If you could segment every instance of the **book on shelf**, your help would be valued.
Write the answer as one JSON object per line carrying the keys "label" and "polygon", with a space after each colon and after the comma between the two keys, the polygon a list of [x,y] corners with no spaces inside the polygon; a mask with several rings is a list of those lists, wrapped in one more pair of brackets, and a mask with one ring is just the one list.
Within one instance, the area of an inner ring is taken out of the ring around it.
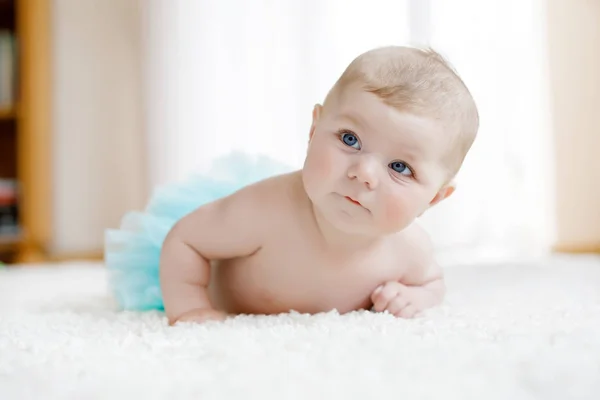
{"label": "book on shelf", "polygon": [[16,180],[10,179],[0,179],[0,240],[7,238],[15,237],[19,235],[20,231],[18,220],[19,219],[18,210],[18,185]]}
{"label": "book on shelf", "polygon": [[0,30],[0,110],[10,110],[13,108],[16,101],[17,89],[17,44],[15,34],[8,30]]}

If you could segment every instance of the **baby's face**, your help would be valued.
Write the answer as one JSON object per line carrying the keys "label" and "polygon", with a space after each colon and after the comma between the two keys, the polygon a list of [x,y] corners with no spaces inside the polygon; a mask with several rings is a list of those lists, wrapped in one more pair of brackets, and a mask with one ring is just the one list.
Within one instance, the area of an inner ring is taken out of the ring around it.
{"label": "baby's face", "polygon": [[342,99],[337,100],[319,116],[319,108],[315,109],[308,152],[303,171],[304,186],[315,208],[333,225],[344,232],[373,235],[396,232],[406,227],[429,207],[450,194],[452,190],[442,187],[448,177],[442,161],[449,142],[440,127],[432,120],[401,112],[387,105],[374,95],[361,90],[348,88]]}

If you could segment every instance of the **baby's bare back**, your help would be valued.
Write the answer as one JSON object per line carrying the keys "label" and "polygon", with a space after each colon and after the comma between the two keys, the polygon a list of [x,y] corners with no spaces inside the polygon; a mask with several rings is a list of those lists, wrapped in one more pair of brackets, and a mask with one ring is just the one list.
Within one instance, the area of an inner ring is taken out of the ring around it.
{"label": "baby's bare back", "polygon": [[383,241],[366,250],[352,251],[347,249],[333,250],[324,246],[307,199],[301,188],[300,178],[297,173],[278,177],[264,185],[256,185],[255,190],[272,191],[269,207],[252,214],[252,219],[243,222],[260,226],[263,233],[259,250],[248,256],[212,262],[209,294],[214,307],[232,313],[274,314],[295,310],[299,312],[314,313],[337,309],[340,313],[371,308],[371,294],[376,287],[386,281],[400,279],[405,268],[402,259],[395,256],[400,236],[394,238],[394,246],[388,241]]}

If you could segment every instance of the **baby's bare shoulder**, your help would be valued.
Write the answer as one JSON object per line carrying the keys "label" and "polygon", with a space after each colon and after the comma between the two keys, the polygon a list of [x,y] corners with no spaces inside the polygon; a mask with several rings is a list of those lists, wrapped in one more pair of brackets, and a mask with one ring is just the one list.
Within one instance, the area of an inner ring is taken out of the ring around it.
{"label": "baby's bare shoulder", "polygon": [[416,255],[431,255],[433,252],[433,244],[429,234],[422,226],[415,222],[396,235],[395,239],[402,246],[398,246],[404,251],[412,250],[412,253]]}
{"label": "baby's bare shoulder", "polygon": [[393,251],[398,260],[403,260],[398,262],[400,268],[407,284],[414,281],[420,281],[434,272],[438,268],[435,260],[434,247],[430,236],[426,230],[417,223],[413,223],[393,238]]}
{"label": "baby's bare shoulder", "polygon": [[267,209],[280,203],[285,202],[289,199],[291,194],[296,190],[297,184],[299,177],[299,172],[292,172],[290,173],[273,176],[249,185],[240,190],[233,195],[238,200],[251,200],[255,206],[266,206]]}
{"label": "baby's bare shoulder", "polygon": [[296,197],[295,193],[297,190],[298,172],[284,174],[275,176],[256,182],[239,190],[231,196],[227,201],[229,208],[245,209],[246,218],[259,219],[266,223],[275,219],[272,218],[265,219],[265,213],[274,218],[278,213],[289,212],[290,200]]}
{"label": "baby's bare shoulder", "polygon": [[199,207],[178,221],[169,233],[168,239],[183,241],[209,258],[231,258],[252,253],[262,246],[279,220],[282,213],[282,194],[285,190],[285,182],[290,179],[284,176],[278,176],[243,187],[231,194]]}

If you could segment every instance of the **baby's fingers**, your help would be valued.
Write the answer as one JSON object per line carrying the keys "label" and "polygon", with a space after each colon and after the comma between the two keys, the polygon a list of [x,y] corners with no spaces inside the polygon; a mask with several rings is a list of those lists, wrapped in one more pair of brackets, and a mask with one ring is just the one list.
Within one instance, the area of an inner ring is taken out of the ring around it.
{"label": "baby's fingers", "polygon": [[411,304],[409,304],[398,313],[397,317],[404,318],[411,318],[415,317],[418,312],[418,308]]}
{"label": "baby's fingers", "polygon": [[373,302],[373,309],[377,312],[381,312],[387,309],[389,304],[398,294],[401,288],[401,284],[394,282],[388,282],[382,286],[378,287],[373,293],[371,297],[371,301]]}
{"label": "baby's fingers", "polygon": [[411,306],[405,296],[398,295],[392,299],[387,306],[386,310],[391,314],[397,317],[401,316],[402,311]]}

